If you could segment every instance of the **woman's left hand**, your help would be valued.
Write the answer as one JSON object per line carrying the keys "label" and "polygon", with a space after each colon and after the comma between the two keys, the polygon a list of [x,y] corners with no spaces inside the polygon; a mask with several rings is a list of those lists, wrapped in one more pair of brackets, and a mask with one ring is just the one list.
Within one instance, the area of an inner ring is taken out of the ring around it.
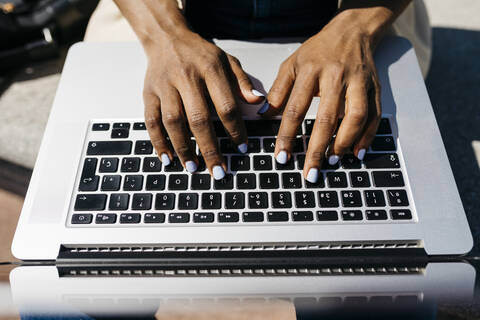
{"label": "woman's left hand", "polygon": [[[305,179],[314,184],[318,179],[322,162],[327,155],[330,165],[335,165],[352,146],[355,155],[362,160],[368,147],[374,138],[381,117],[380,86],[373,58],[373,38],[352,23],[351,19],[336,17],[320,32],[305,42],[286,60],[282,64],[276,79],[268,94],[268,106],[262,107],[259,112],[263,111],[262,116],[269,117],[283,112],[282,120],[276,141],[275,156],[279,163],[285,163],[291,158],[297,131],[305,117],[314,96],[321,96],[315,122],[308,146],[303,172]],[[344,117],[335,138],[332,142],[339,117]]]}

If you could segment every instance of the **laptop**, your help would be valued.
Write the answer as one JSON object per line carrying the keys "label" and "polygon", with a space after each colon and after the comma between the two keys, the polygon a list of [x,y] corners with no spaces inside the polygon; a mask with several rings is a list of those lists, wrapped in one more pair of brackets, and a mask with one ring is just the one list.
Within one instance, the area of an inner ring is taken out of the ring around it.
{"label": "laptop", "polygon": [[[266,267],[281,264],[292,266],[328,261],[338,263],[342,261],[388,259],[401,265],[439,255],[463,255],[472,248],[472,237],[412,45],[403,38],[393,37],[385,39],[376,51],[375,59],[382,88],[382,120],[374,142],[361,163],[351,155],[345,156],[337,166],[324,165],[318,185],[307,184],[301,174],[306,149],[317,110],[318,98],[314,98],[297,137],[297,144],[291,162],[280,166],[273,158],[273,145],[281,117],[266,121],[256,115],[259,105],[241,105],[249,139],[249,154],[242,155],[232,148],[220,123],[212,115],[220,145],[228,164],[228,173],[225,179],[215,182],[202,167],[194,174],[186,173],[176,158],[170,166],[163,167],[151,145],[143,120],[142,89],[147,60],[139,43],[77,43],[69,51],[14,238],[12,252],[19,259],[63,262],[82,261],[134,261],[138,259],[160,259],[166,267],[236,265],[244,267],[255,265]],[[299,47],[299,42],[266,43],[224,40],[216,43],[224,50],[237,57],[259,91],[267,92],[273,82],[281,62]]]}

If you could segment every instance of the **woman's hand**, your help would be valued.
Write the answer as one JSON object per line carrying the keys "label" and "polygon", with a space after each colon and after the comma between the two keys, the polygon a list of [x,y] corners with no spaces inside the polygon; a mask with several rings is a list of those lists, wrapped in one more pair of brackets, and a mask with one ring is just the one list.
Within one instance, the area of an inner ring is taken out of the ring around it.
{"label": "woman's hand", "polygon": [[[288,161],[294,146],[297,129],[301,125],[314,95],[321,97],[313,130],[308,147],[303,172],[306,181],[314,183],[318,180],[321,165],[326,155],[330,164],[334,165],[352,146],[355,155],[362,160],[368,147],[374,138],[381,116],[380,87],[373,58],[372,38],[365,32],[355,26],[351,19],[343,19],[338,16],[316,35],[309,39],[281,65],[278,75],[268,95],[269,107],[262,107],[263,115],[267,117],[283,112],[282,120],[276,141],[275,156],[280,164]],[[337,127],[338,118],[344,116],[333,143],[332,137]]]}

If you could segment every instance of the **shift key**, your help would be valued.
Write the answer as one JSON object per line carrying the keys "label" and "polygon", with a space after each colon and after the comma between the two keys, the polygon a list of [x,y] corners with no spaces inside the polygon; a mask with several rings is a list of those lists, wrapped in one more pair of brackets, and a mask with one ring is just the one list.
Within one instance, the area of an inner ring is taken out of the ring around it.
{"label": "shift key", "polygon": [[74,210],[77,211],[96,211],[103,210],[105,209],[107,196],[103,194],[78,194],[75,201]]}
{"label": "shift key", "polygon": [[87,155],[127,155],[131,153],[132,145],[132,141],[92,141],[88,143]]}

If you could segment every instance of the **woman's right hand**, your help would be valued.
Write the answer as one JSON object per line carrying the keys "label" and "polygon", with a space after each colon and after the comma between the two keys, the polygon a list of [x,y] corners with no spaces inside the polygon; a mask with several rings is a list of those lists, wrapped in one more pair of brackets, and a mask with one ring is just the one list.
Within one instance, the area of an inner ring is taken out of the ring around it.
{"label": "woman's right hand", "polygon": [[[192,172],[196,171],[198,164],[197,156],[191,142],[189,129],[194,136],[211,175],[216,179],[223,179],[227,167],[219,148],[214,128],[211,119],[208,105],[209,99],[213,102],[218,116],[234,144],[244,154],[247,150],[247,134],[236,99],[238,95],[248,103],[260,103],[263,99],[262,94],[252,88],[252,84],[236,58],[226,53],[216,46],[190,31],[186,31],[181,34],[144,43],[144,47],[148,60],[148,65],[144,86],[145,122],[152,143],[164,165],[168,165],[173,157],[172,146],[187,171]],[[168,135],[171,145],[167,140]]]}

